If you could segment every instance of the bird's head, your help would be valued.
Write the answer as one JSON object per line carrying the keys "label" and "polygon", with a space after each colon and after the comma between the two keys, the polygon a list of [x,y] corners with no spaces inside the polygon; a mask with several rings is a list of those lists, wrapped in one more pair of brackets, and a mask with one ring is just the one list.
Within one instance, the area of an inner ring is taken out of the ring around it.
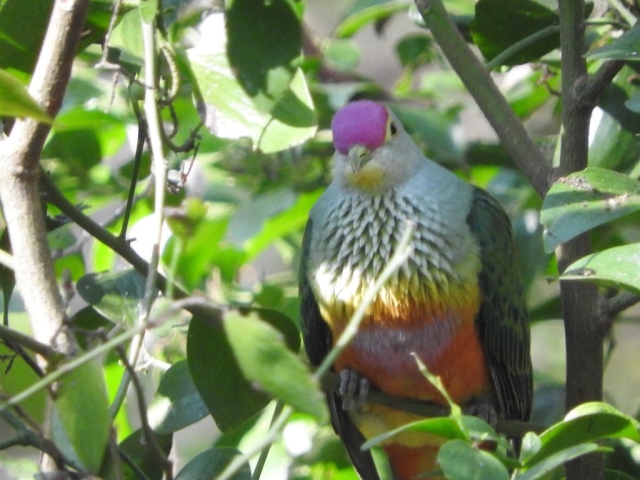
{"label": "bird's head", "polygon": [[410,177],[424,157],[392,111],[382,105],[372,101],[365,100],[349,103],[338,111],[332,121],[333,142],[336,149],[335,160],[335,178],[344,184],[363,191],[373,193],[382,193]]}

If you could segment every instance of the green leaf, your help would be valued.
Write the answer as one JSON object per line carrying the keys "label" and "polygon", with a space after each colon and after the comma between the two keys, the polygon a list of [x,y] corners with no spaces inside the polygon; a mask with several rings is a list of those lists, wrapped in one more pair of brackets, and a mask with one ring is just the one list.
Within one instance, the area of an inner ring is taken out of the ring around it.
{"label": "green leaf", "polygon": [[548,478],[546,475],[555,469],[561,466],[568,461],[586,454],[606,450],[593,443],[582,443],[560,451],[535,464],[523,474],[517,477],[520,480],[534,480]]}
{"label": "green leaf", "polygon": [[600,168],[588,168],[583,171],[572,174],[557,181],[551,188],[544,201],[541,214],[541,223],[545,226],[544,239],[545,252],[550,253],[559,245],[590,229],[640,209],[640,183],[626,175]]}
{"label": "green leaf", "polygon": [[[589,150],[588,163],[590,167],[598,167],[621,171],[635,164],[640,154],[640,144],[635,132],[629,130],[615,118],[607,112],[602,112],[602,117],[593,136]],[[632,116],[639,117],[623,107],[620,101],[619,106]]]}
{"label": "green leaf", "polygon": [[[194,479],[201,480],[213,480],[230,464],[233,459],[241,455],[241,452],[232,448],[213,448],[200,453],[185,465],[175,478],[175,480],[190,480]],[[251,471],[249,466],[246,462],[241,469],[230,478],[232,480],[249,480],[251,477]]]}
{"label": "green leaf", "polygon": [[[4,398],[9,398],[22,392],[41,379],[41,378],[25,360],[20,356],[15,356],[15,352],[8,347],[5,342],[0,342],[0,358],[12,359],[10,362],[11,369],[7,368],[8,363],[3,363],[0,369],[0,395]],[[37,392],[18,404],[32,419],[38,423],[42,423],[44,421],[48,396],[48,391],[44,389]],[[18,312],[12,312],[11,321],[12,328],[16,328]],[[25,312],[20,322],[28,326],[28,318]]]}
{"label": "green leaf", "polygon": [[207,210],[207,205],[200,199],[196,197],[190,197],[183,200],[179,207],[165,207],[164,212],[167,223],[171,231],[174,235],[186,240],[191,236],[198,225],[205,217]]}
{"label": "green leaf", "polygon": [[[111,422],[107,393],[101,366],[97,361],[90,361],[75,369],[63,378],[55,399],[55,409],[67,440],[78,460],[89,472],[97,473],[103,459],[108,441]],[[63,433],[59,430],[54,428],[54,437]]]}
{"label": "green leaf", "polygon": [[185,359],[174,364],[165,372],[160,381],[157,393],[158,398],[154,402],[154,407],[159,403],[166,403],[166,412],[161,421],[154,429],[159,434],[171,433],[190,425],[206,417],[209,413],[207,408],[194,384],[190,374],[188,365]]}
{"label": "green leaf", "polygon": [[421,33],[419,34],[413,34],[405,36],[396,44],[395,48],[399,58],[403,66],[415,68],[419,66],[427,63],[434,58],[434,54],[432,51],[433,40],[429,37]]}
{"label": "green leaf", "polygon": [[296,201],[296,194],[289,188],[280,188],[280,189],[269,191],[265,193],[255,195],[239,205],[231,217],[228,227],[228,235],[231,241],[237,246],[241,246],[259,233],[262,229],[265,222],[268,218],[288,209]]}
{"label": "green leaf", "polygon": [[[559,18],[557,13],[533,0],[481,0],[476,3],[475,17],[471,24],[471,32],[473,40],[487,60],[492,59],[516,43],[548,27],[558,25]],[[530,45],[524,47],[505,60],[504,65],[517,65],[537,59],[559,46],[559,33],[555,32],[540,39]]]}
{"label": "green leaf", "polygon": [[519,457],[520,462],[524,464],[528,463],[529,459],[539,452],[542,445],[541,441],[538,435],[533,432],[527,432],[523,438],[521,447],[520,458]]}
{"label": "green leaf", "polygon": [[133,269],[116,272],[93,273],[86,275],[78,280],[76,287],[79,294],[86,302],[93,306],[103,315],[115,323],[132,322],[137,318],[139,305],[145,294],[145,278]]}
{"label": "green leaf", "polygon": [[501,464],[499,460],[486,451],[478,449],[468,443],[461,440],[453,440],[444,444],[440,449],[438,454],[437,461],[447,478],[451,480],[509,480],[509,475],[507,469]]}
{"label": "green leaf", "polygon": [[469,440],[466,434],[462,429],[458,421],[449,417],[434,417],[410,423],[370,439],[362,445],[362,449],[368,449],[381,443],[402,432],[414,432],[427,433],[442,438],[443,441],[456,439],[463,440]]}
{"label": "green leaf", "polygon": [[188,53],[196,82],[202,94],[202,101],[199,106],[199,111],[204,122],[211,133],[222,138],[236,139],[247,137],[251,139],[255,147],[266,153],[271,153],[286,149],[299,144],[311,137],[316,132],[316,126],[311,99],[304,76],[300,70],[296,72],[289,89],[274,106],[271,114],[262,112],[237,82],[224,53],[209,54],[192,48]]}
{"label": "green leaf", "polygon": [[234,0],[227,3],[225,12],[227,39],[227,53],[229,64],[241,86],[262,112],[269,112],[288,90],[293,77],[301,61],[302,37],[301,23],[292,0],[272,0],[268,2],[256,2],[252,0]]}
{"label": "green leaf", "polygon": [[19,80],[4,70],[0,70],[0,116],[19,117],[30,117],[46,123],[52,123],[52,119],[45,113],[22,85]]}
{"label": "green leaf", "polygon": [[636,24],[621,36],[608,44],[585,53],[585,57],[591,59],[635,61],[640,60],[640,25]]}
{"label": "green leaf", "polygon": [[403,1],[390,1],[380,4],[371,6],[360,10],[349,16],[340,23],[336,29],[335,34],[336,38],[349,38],[359,31],[360,29],[373,22],[387,18],[399,12],[408,10],[411,4]]}
{"label": "green leaf", "polygon": [[224,432],[237,428],[267,405],[270,399],[267,395],[245,379],[232,350],[222,325],[222,317],[212,316],[205,317],[201,315],[193,317],[190,323],[187,338],[187,358],[190,372],[194,383],[218,427]]}
{"label": "green leaf", "polygon": [[394,104],[389,106],[398,116],[407,130],[420,145],[425,147],[427,156],[441,162],[459,163],[462,153],[461,145],[456,140],[453,135],[453,127],[457,122],[457,112],[441,112],[420,107],[413,107],[401,104]]}
{"label": "green leaf", "polygon": [[138,66],[142,65],[144,56],[144,46],[140,18],[140,13],[135,9],[125,14],[113,31],[109,41],[109,47],[120,50],[119,62],[126,62]]}
{"label": "green leaf", "polygon": [[[2,264],[0,267],[0,288],[2,289],[3,297],[3,321],[5,325],[8,325],[8,320],[10,301],[16,284],[15,275],[13,269],[9,268]],[[0,248],[6,252],[11,252],[11,247],[8,229],[5,227],[0,236]]]}
{"label": "green leaf", "polygon": [[[122,147],[127,140],[126,125],[122,119],[114,115],[97,110],[91,110],[83,106],[77,106],[66,110],[57,117],[52,137],[47,144],[47,149],[52,149],[52,145],[59,141],[71,143],[64,148],[58,148],[55,153],[47,154],[64,158],[65,162],[69,161],[69,157],[80,157],[88,154],[80,141],[74,142],[68,135],[80,132],[93,138],[97,146],[96,163],[105,157],[116,154]],[[81,167],[86,169],[88,163],[80,161]],[[56,139],[56,136],[62,136],[61,140]],[[73,149],[80,152],[74,155]]]}
{"label": "green leaf", "polygon": [[107,332],[116,325],[98,312],[93,306],[89,305],[76,312],[70,320],[74,332],[77,340],[80,346],[83,350],[89,350],[92,345],[100,341],[100,339],[96,334],[96,330],[101,329],[105,332]]}
{"label": "green leaf", "polygon": [[[267,55],[266,45],[283,40],[281,35],[272,35],[280,27],[267,31],[271,40],[260,43],[263,48],[258,49],[247,39],[266,34],[265,29],[273,19],[271,15],[289,3],[284,0],[271,1],[273,10],[264,21],[254,17],[255,12],[250,14],[251,21],[236,33],[235,22],[242,24],[243,20],[234,17],[247,6],[247,0],[235,1],[232,8],[237,8],[230,26],[228,52],[226,40],[222,35],[213,36],[187,52],[193,74],[199,113],[210,132],[221,138],[237,139],[248,136],[256,147],[266,153],[280,151],[301,143],[311,137],[317,131],[313,106],[304,75],[296,66],[297,60],[290,58],[293,52],[286,48]],[[221,15],[211,15],[211,29],[223,28]],[[251,66],[248,59],[257,55],[266,57]],[[245,28],[251,28],[252,22],[258,22],[255,33],[246,33]],[[249,2],[249,10],[263,11],[253,2]],[[247,52],[249,45],[252,52]]]}
{"label": "green leaf", "polygon": [[638,477],[633,477],[623,472],[617,470],[605,469],[605,480],[636,480],[637,478]]}
{"label": "green leaf", "polygon": [[529,468],[552,456],[566,450],[606,438],[627,438],[636,442],[640,441],[640,435],[638,431],[638,422],[628,416],[623,414],[607,404],[596,402],[592,402],[580,406],[569,412],[563,421],[552,426],[540,435],[541,446],[538,452],[529,458],[525,463],[525,467]]}
{"label": "green leaf", "polygon": [[625,107],[635,113],[640,113],[640,92],[632,95],[629,99],[625,101]]}
{"label": "green leaf", "polygon": [[300,194],[293,204],[285,210],[270,217],[265,219],[259,232],[245,242],[244,246],[248,259],[254,258],[277,240],[302,229],[306,223],[310,209],[315,203],[321,194],[321,190],[312,192]]}
{"label": "green leaf", "polygon": [[[146,476],[147,480],[162,480],[163,476],[163,472],[162,467],[156,456],[152,453],[148,441],[143,434],[141,429],[138,429],[119,444],[119,447],[127,456]],[[140,477],[131,467],[122,461],[122,477],[118,476],[112,471],[115,460],[106,465],[101,473],[101,478],[105,477],[109,479],[123,478],[125,480],[138,480]],[[169,434],[165,435],[156,434],[152,432],[161,450],[165,456],[168,456],[172,446],[173,436]]]}
{"label": "green leaf", "polygon": [[140,6],[139,8],[140,12],[140,16],[146,24],[151,24],[153,23],[158,12],[158,0],[140,0]]}
{"label": "green leaf", "polygon": [[347,39],[329,40],[324,43],[323,48],[324,59],[330,67],[338,70],[347,71],[352,70],[357,66],[360,61],[361,55],[360,49],[355,42]]}
{"label": "green leaf", "polygon": [[640,270],[638,266],[640,262],[640,243],[637,243],[609,249],[581,258],[568,267],[560,278],[564,280],[574,280],[594,282],[602,285],[628,289],[640,294]]}
{"label": "green leaf", "polygon": [[9,69],[14,69],[31,74],[41,47],[53,4],[53,0],[7,0],[0,3],[0,68]]}
{"label": "green leaf", "polygon": [[326,407],[317,382],[298,356],[287,347],[281,332],[262,320],[254,311],[243,315],[236,312],[230,312],[224,319],[224,329],[245,378],[261,389],[298,410],[313,416],[320,421],[325,421],[327,417]]}

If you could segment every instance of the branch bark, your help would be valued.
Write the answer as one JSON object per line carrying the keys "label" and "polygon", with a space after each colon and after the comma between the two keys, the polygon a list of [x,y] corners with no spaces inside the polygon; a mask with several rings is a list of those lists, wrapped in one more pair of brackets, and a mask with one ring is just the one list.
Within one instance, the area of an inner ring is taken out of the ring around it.
{"label": "branch bark", "polygon": [[[65,327],[65,309],[59,293],[47,240],[42,202],[39,189],[40,155],[51,126],[29,119],[18,119],[8,139],[3,140],[0,151],[0,198],[11,240],[16,266],[16,282],[29,315],[35,338],[40,342],[49,345],[58,352],[67,355],[73,354],[76,350],[75,342]],[[61,106],[84,23],[89,0],[56,0],[49,25],[30,85],[29,92],[51,117],[55,117]]]}
{"label": "branch bark", "polygon": [[[601,86],[616,70],[616,66],[610,67],[590,82],[584,57],[584,27],[585,9],[583,0],[559,0],[562,82],[562,123],[560,164],[554,174],[555,178],[586,168],[588,159],[588,135],[590,118],[596,95],[601,91]],[[586,283],[563,281],[560,286],[565,329],[566,353],[566,410],[585,402],[602,400],[604,363],[603,352],[604,330],[599,318],[597,286]],[[600,454],[581,457],[566,464],[567,480],[604,480],[603,460]],[[560,272],[577,259],[591,253],[589,234],[584,234],[558,247],[556,255]],[[585,90],[590,97],[580,96]]]}
{"label": "branch bark", "polygon": [[416,0],[416,6],[430,31],[450,63],[492,126],[510,157],[540,195],[544,196],[549,188],[552,171],[550,164],[544,157],[536,144],[532,140],[496,85],[487,70],[469,48],[445,9],[441,0]]}

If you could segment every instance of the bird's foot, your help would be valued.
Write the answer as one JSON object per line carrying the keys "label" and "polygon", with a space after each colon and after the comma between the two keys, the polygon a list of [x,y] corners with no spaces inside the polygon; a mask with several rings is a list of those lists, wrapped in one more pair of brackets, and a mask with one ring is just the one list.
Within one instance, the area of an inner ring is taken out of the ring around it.
{"label": "bird's foot", "polygon": [[362,406],[366,403],[370,383],[364,376],[352,369],[345,369],[340,372],[340,387],[338,392],[342,398],[342,406],[343,410],[352,411],[360,410]]}
{"label": "bird's foot", "polygon": [[498,419],[498,415],[494,406],[486,399],[475,399],[463,405],[462,409],[464,414],[479,417],[493,427],[496,426]]}

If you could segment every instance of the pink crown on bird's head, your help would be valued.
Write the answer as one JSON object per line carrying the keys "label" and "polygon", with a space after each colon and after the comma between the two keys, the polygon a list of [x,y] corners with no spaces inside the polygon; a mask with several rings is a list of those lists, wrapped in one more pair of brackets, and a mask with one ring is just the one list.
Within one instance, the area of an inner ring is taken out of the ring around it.
{"label": "pink crown on bird's head", "polygon": [[371,150],[379,147],[384,143],[389,115],[385,107],[373,101],[364,100],[347,104],[336,113],[332,121],[333,142],[335,147],[340,153],[345,154],[355,145],[361,145]]}

